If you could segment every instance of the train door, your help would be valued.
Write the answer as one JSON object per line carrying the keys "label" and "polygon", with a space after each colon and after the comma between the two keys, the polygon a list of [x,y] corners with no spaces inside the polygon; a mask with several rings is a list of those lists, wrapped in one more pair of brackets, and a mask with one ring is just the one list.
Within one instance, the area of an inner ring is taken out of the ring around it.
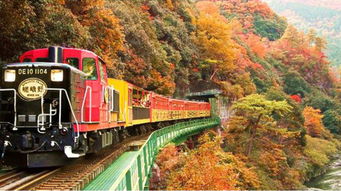
{"label": "train door", "polygon": [[86,74],[87,74],[86,84],[87,92],[86,96],[85,113],[85,121],[88,122],[99,123],[101,119],[101,113],[100,109],[101,107],[101,103],[103,99],[102,94],[102,89],[99,68],[98,60],[96,55],[90,52],[85,51],[83,52],[82,53],[82,57],[80,69]]}

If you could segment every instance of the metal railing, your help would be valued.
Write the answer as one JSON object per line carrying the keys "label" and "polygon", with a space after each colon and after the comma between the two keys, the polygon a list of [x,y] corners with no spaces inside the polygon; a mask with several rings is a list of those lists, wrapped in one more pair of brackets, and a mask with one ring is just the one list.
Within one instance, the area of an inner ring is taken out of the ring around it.
{"label": "metal railing", "polygon": [[[84,190],[144,190],[144,189],[148,183],[149,177],[151,173],[153,163],[160,149],[168,143],[177,138],[200,132],[206,129],[214,127],[220,124],[220,118],[211,118],[209,119],[202,119],[185,122],[176,124],[156,131],[151,134],[148,139],[141,148],[136,154],[129,162],[116,179],[112,182],[108,182],[106,177],[98,177],[91,183]],[[102,186],[103,182],[109,185]]]}
{"label": "metal railing", "polygon": [[81,122],[84,122],[84,113],[85,103],[89,93],[89,122],[92,122],[92,88],[90,86],[86,86],[86,91],[85,89],[84,97],[82,102],[81,111]]}

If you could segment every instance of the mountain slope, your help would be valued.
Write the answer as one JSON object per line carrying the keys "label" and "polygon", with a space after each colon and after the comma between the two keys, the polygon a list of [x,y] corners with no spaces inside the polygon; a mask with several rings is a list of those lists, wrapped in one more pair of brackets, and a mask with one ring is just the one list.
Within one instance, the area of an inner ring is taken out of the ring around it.
{"label": "mountain slope", "polygon": [[331,61],[334,66],[338,66],[341,65],[341,2],[332,0],[268,0],[263,0],[266,2],[279,14],[286,17],[290,23],[302,30],[307,31],[311,29],[315,29],[318,33],[327,39],[328,43],[326,52]]}

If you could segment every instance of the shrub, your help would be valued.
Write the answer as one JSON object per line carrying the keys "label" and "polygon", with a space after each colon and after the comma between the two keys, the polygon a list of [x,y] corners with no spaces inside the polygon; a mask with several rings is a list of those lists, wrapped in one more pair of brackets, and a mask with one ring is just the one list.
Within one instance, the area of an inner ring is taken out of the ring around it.
{"label": "shrub", "polygon": [[328,157],[332,155],[338,151],[337,149],[337,145],[334,143],[330,141],[325,140],[318,138],[314,138],[310,136],[306,135],[307,143],[307,144],[304,150],[304,153],[314,165],[321,167],[325,165],[330,161]]}

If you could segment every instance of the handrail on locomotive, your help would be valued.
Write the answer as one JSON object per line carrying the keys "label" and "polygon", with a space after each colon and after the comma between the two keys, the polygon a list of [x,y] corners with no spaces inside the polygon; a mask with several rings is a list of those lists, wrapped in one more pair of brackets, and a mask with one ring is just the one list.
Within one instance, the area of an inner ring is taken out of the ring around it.
{"label": "handrail on locomotive", "polygon": [[[75,144],[78,140],[80,136],[80,130],[79,123],[76,116],[71,103],[69,96],[66,90],[61,88],[46,88],[47,91],[58,91],[59,93],[59,103],[60,112],[58,113],[61,113],[62,97],[62,92],[64,92],[67,99],[70,110],[75,121],[77,132],[76,131],[76,136],[74,139]],[[85,155],[85,153],[81,153],[81,154],[72,152],[72,146],[71,146],[67,145],[69,146],[64,146],[64,152],[68,158],[78,158]],[[61,116],[60,114],[59,121],[60,126],[61,124]],[[85,100],[85,95],[84,98]]]}
{"label": "handrail on locomotive", "polygon": [[84,111],[85,103],[87,98],[88,92],[88,90],[90,95],[89,96],[90,100],[89,98],[89,122],[92,122],[92,88],[90,86],[86,86],[86,91],[85,89],[84,97],[82,102],[81,111],[81,121],[82,123],[85,122],[84,119]]}
{"label": "handrail on locomotive", "polygon": [[[63,93],[64,93],[69,105],[72,116],[76,125],[77,130],[76,134],[77,134],[74,140],[74,142],[78,142],[77,141],[80,136],[80,130],[79,123],[76,116],[74,111],[72,107],[72,105],[70,99],[66,90],[61,88],[46,88],[47,91],[58,91],[59,93],[59,101],[58,99],[59,105],[59,116],[58,123],[59,129],[62,129],[63,127],[61,121],[62,102],[62,97]],[[43,102],[44,104],[43,97],[43,96],[41,96],[41,106],[43,109]],[[37,123],[39,124],[40,121],[38,116]],[[47,115],[43,113],[39,115]],[[50,122],[49,126],[53,125]],[[51,121],[51,116],[50,119]],[[44,122],[44,117],[43,120]],[[39,125],[38,128],[39,130]],[[50,105],[51,107],[51,104]]]}

